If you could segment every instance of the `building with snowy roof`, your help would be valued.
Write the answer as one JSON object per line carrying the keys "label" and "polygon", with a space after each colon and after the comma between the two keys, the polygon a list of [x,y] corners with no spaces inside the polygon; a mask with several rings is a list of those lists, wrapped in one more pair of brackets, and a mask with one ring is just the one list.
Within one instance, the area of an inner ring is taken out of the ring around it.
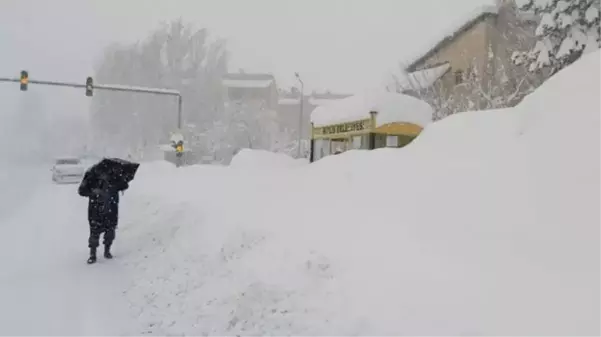
{"label": "building with snowy roof", "polygon": [[278,102],[278,93],[276,81],[272,74],[252,73],[246,73],[242,71],[238,73],[229,73],[223,76],[222,82],[228,102],[260,103],[264,107],[270,109],[276,109]]}
{"label": "building with snowy roof", "polygon": [[408,144],[419,135],[424,127],[432,121],[434,110],[429,104],[417,98],[403,94],[376,90],[338,100],[315,108],[311,115],[311,152],[310,161],[315,161],[332,154],[336,154],[350,150],[366,149],[367,150],[386,147],[402,147]]}
{"label": "building with snowy roof", "polygon": [[[516,50],[528,50],[535,42],[536,17],[531,14],[519,12],[514,0],[496,0],[496,5],[479,7],[452,25],[437,38],[426,44],[408,60],[402,74],[395,76],[395,90],[427,100],[438,110],[447,109],[447,114],[469,110],[479,110],[489,108],[500,108],[499,103],[505,103],[507,107],[517,104],[523,95],[513,94],[520,90],[521,80],[527,76],[532,76],[522,67],[514,65],[511,61],[511,54]],[[497,102],[491,102],[493,97]]]}
{"label": "building with snowy roof", "polygon": [[310,114],[316,107],[330,103],[351,96],[350,94],[334,93],[329,91],[321,92],[314,91],[308,95],[303,95],[302,100],[302,116],[300,116],[301,110],[301,94],[298,89],[294,88],[290,91],[281,91],[278,103],[278,118],[282,130],[286,130],[292,134],[298,131],[302,122],[302,127],[303,139],[308,139],[310,135]]}

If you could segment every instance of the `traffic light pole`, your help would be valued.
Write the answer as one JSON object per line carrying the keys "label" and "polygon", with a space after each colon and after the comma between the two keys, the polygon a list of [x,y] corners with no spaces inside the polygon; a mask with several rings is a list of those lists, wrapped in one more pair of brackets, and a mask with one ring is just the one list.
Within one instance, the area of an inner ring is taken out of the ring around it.
{"label": "traffic light pole", "polygon": [[182,97],[179,91],[168,89],[153,88],[143,87],[127,86],[119,85],[109,85],[99,84],[97,85],[93,85],[93,88],[96,89],[112,91],[129,92],[139,93],[154,94],[162,95],[175,96],[178,98],[177,119],[177,127],[180,131],[182,127]]}
{"label": "traffic light pole", "polygon": [[[168,89],[154,88],[130,86],[119,85],[115,85],[93,84],[92,89],[123,92],[128,92],[163,95],[174,96],[178,97],[177,124],[177,128],[181,131],[182,125],[182,97],[179,91]],[[87,88],[87,84],[72,83],[68,82],[46,81],[28,79],[27,84],[35,84],[66,87],[77,88]],[[4,78],[0,77],[0,82],[8,82],[21,83],[21,79],[17,78]]]}

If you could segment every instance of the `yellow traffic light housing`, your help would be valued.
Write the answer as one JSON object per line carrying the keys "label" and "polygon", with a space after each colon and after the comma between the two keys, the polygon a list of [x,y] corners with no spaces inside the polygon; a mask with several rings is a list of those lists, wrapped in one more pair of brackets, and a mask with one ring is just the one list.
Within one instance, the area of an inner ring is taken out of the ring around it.
{"label": "yellow traffic light housing", "polygon": [[176,156],[179,157],[181,157],[183,154],[184,149],[183,142],[183,141],[179,140],[175,145]]}
{"label": "yellow traffic light housing", "polygon": [[23,91],[27,91],[28,87],[29,80],[28,77],[28,72],[23,70],[22,72],[21,70],[20,83],[20,90]]}

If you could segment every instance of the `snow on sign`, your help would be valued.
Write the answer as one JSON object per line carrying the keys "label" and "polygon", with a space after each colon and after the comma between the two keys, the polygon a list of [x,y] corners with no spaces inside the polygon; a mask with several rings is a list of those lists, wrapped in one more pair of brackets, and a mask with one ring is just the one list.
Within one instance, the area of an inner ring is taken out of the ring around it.
{"label": "snow on sign", "polygon": [[315,128],[331,125],[360,121],[370,118],[370,112],[376,112],[376,127],[391,123],[400,122],[411,123],[423,127],[432,122],[433,109],[429,104],[412,96],[384,91],[374,91],[361,95],[357,95],[342,99],[331,103],[326,106],[320,106],[314,109],[311,115],[311,120]]}

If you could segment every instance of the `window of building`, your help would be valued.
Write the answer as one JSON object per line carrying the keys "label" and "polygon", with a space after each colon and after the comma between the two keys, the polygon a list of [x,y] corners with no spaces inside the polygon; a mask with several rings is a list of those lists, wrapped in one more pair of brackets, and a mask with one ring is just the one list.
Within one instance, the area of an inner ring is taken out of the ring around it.
{"label": "window of building", "polygon": [[398,136],[392,135],[388,135],[386,138],[386,147],[398,147],[399,141]]}
{"label": "window of building", "polygon": [[374,149],[386,147],[386,135],[384,134],[375,134],[374,139]]}
{"label": "window of building", "polygon": [[348,143],[347,139],[332,139],[330,143],[331,144],[330,149],[330,153],[335,154],[341,153],[346,151],[347,149]]}
{"label": "window of building", "polygon": [[369,149],[369,135],[360,135],[356,136],[352,136],[352,149]]}
{"label": "window of building", "polygon": [[313,146],[314,146],[313,150],[314,152],[313,156],[313,160],[318,160],[330,154],[330,143],[329,139],[315,139],[314,142]]}
{"label": "window of building", "polygon": [[399,138],[399,147],[403,147],[412,142],[415,138],[415,136],[404,135],[400,135]]}
{"label": "window of building", "polygon": [[467,67],[465,72],[464,77],[466,79],[472,79],[472,78],[474,75],[474,71],[472,67],[470,66],[471,67]]}
{"label": "window of building", "polygon": [[362,136],[354,136],[352,139],[352,148],[355,149],[361,149],[362,143]]}
{"label": "window of building", "polygon": [[463,83],[464,77],[464,72],[461,70],[456,70],[455,73],[455,84],[459,84]]}

